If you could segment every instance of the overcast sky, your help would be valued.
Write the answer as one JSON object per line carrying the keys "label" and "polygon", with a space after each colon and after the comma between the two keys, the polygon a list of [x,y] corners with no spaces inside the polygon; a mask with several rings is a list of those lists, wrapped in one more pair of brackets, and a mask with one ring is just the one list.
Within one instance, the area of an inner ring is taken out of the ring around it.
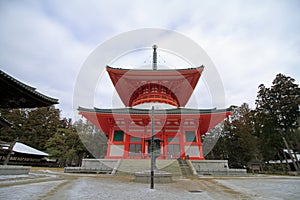
{"label": "overcast sky", "polygon": [[[0,65],[2,70],[23,82],[35,87],[42,93],[58,99],[60,103],[57,107],[62,110],[62,117],[73,117],[72,99],[75,82],[82,65],[90,53],[100,44],[115,36],[124,32],[142,28],[158,28],[176,31],[192,39],[204,49],[214,63],[221,77],[226,97],[226,106],[235,105],[241,105],[244,101],[253,108],[259,84],[263,83],[269,87],[276,74],[281,73],[295,78],[298,85],[300,76],[300,1],[285,0],[255,1],[178,1],[105,1],[97,0],[77,1],[57,0],[30,1],[0,0]],[[112,89],[109,81],[108,88]],[[167,58],[159,58],[163,61]]]}

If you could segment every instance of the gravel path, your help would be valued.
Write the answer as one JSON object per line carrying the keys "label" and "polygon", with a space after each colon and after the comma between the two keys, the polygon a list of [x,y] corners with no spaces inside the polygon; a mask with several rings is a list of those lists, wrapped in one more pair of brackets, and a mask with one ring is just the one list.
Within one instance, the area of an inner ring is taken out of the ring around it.
{"label": "gravel path", "polygon": [[155,190],[149,189],[149,184],[133,183],[133,177],[127,176],[119,177],[108,175],[65,174],[59,172],[47,171],[37,171],[27,176],[0,176],[0,199],[26,199],[30,200],[41,199],[95,199],[137,199],[141,200],[146,199],[172,199],[176,200],[193,199],[278,199],[300,199],[300,177],[269,176],[231,177],[219,178],[221,177],[201,177],[192,179],[174,178],[174,183],[164,184],[155,184]]}

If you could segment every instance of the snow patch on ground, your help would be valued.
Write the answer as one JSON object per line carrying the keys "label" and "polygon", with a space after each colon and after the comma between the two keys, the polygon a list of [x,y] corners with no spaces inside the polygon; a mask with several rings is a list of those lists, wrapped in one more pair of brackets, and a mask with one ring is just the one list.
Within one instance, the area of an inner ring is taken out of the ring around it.
{"label": "snow patch on ground", "polygon": [[248,194],[254,197],[254,199],[271,199],[275,200],[284,199],[300,199],[300,181],[299,177],[295,178],[295,177],[291,178],[275,177],[272,178],[270,177],[265,179],[249,179],[221,180],[217,180],[217,182],[222,184],[233,189],[233,190],[238,191],[242,193]]}

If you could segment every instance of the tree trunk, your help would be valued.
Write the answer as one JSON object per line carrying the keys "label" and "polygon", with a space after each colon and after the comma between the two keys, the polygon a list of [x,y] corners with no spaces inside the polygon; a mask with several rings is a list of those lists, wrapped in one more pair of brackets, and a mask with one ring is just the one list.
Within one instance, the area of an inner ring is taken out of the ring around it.
{"label": "tree trunk", "polygon": [[287,166],[289,171],[291,171],[291,169],[289,165],[288,160],[284,151],[283,149],[283,153]]}
{"label": "tree trunk", "polygon": [[285,173],[286,170],[282,162],[282,157],[281,157],[279,152],[277,152],[278,158],[279,156],[280,164],[283,172],[284,171]]}
{"label": "tree trunk", "polygon": [[4,161],[3,165],[7,165],[9,162],[11,156],[13,152],[13,147],[15,146],[16,142],[17,141],[11,143],[9,148],[8,151],[9,151]]}
{"label": "tree trunk", "polygon": [[[293,151],[293,152],[297,166],[298,166],[298,170],[300,171],[300,166],[299,159],[298,159],[296,151]],[[292,146],[293,149],[298,149],[293,147],[295,146]]]}
{"label": "tree trunk", "polygon": [[287,142],[285,138],[286,137],[282,137],[285,145],[288,151],[289,155],[290,156],[296,171],[299,171],[298,165],[297,165],[293,156]]}

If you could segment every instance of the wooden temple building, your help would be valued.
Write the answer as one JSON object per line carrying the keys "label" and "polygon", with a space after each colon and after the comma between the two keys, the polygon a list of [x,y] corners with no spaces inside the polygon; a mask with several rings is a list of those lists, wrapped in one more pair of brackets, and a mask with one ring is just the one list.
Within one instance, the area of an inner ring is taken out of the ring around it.
{"label": "wooden temple building", "polygon": [[[0,100],[0,109],[34,108],[50,106],[54,104],[58,104],[58,99],[52,98],[45,95],[37,91],[36,88],[30,86],[18,80],[1,70],[0,71],[0,91],[1,95]],[[40,165],[41,162],[44,162],[43,158],[49,155],[38,150],[16,141],[0,141],[0,164],[7,165]],[[0,128],[10,128],[13,124],[1,116],[0,112]],[[16,174],[20,172],[16,167],[12,169],[9,169],[9,174]],[[4,173],[3,172],[4,168],[2,167],[0,170],[0,174]]]}
{"label": "wooden temple building", "polygon": [[0,108],[7,108],[11,109],[16,108],[32,108],[50,106],[54,104],[58,104],[58,99],[52,98],[41,93],[36,90],[36,88],[30,86],[18,80],[4,72],[5,71],[0,70],[0,91],[1,95],[0,102]]}
{"label": "wooden temple building", "polygon": [[202,149],[202,141],[201,137],[231,114],[230,109],[205,109],[185,108],[199,80],[204,69],[203,66],[185,69],[157,69],[157,57],[156,46],[154,46],[153,59],[153,68],[148,70],[142,69],[127,69],[113,68],[107,65],[106,70],[125,107],[121,108],[106,109],[102,108],[85,108],[79,107],[79,113],[105,133],[108,139],[108,143],[106,159],[148,159],[148,141],[151,136],[151,110],[138,108],[139,105],[147,103],[158,103],[171,105],[172,109],[155,109],[153,114],[154,116],[154,129],[155,137],[160,139],[161,151],[159,159],[167,159],[188,158],[192,160],[204,160]]}

